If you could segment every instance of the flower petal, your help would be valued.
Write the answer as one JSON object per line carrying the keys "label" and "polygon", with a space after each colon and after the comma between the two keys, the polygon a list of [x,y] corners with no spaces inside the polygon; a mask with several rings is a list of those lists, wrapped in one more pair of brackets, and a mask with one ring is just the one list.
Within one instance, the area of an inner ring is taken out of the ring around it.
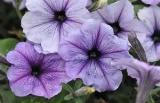
{"label": "flower petal", "polygon": [[26,76],[14,82],[10,82],[10,86],[12,91],[14,92],[16,96],[21,96],[19,97],[26,96],[32,93],[32,89],[34,85],[33,86],[34,78],[31,76]]}
{"label": "flower petal", "polygon": [[43,58],[43,56],[37,52],[35,50],[32,44],[26,42],[22,42],[18,44],[17,43],[15,50],[17,51],[21,54],[27,59],[25,60],[29,60],[28,61],[31,65],[34,64],[38,64]]}
{"label": "flower petal", "polygon": [[[42,95],[45,97],[49,99],[54,96],[61,92],[62,88],[61,82],[62,84],[61,80],[62,82],[62,78],[59,78],[60,75],[58,76],[55,75],[55,73],[46,73],[44,74],[40,77],[40,79],[41,85],[39,86],[43,88],[45,95]],[[40,88],[36,88],[35,86],[35,91],[39,89]]]}
{"label": "flower petal", "polygon": [[53,16],[50,14],[47,15],[43,13],[39,12],[29,12],[25,14],[22,19],[22,27],[25,29],[23,30],[29,40],[34,42],[35,43],[40,43],[45,36],[53,35],[55,35],[49,32],[51,31],[48,31],[52,28],[53,30],[57,24],[54,23],[54,21],[52,21]]}
{"label": "flower petal", "polygon": [[25,55],[23,55],[16,51],[11,51],[7,54],[7,58],[6,56],[8,62],[19,67],[19,66],[22,67],[26,68],[30,68],[30,65],[28,61],[24,56]]}
{"label": "flower petal", "polygon": [[102,19],[106,22],[109,23],[113,23],[119,21],[121,22],[119,23],[129,21],[133,19],[134,17],[134,12],[133,5],[127,0],[121,0],[119,1],[118,1],[107,6],[106,6],[103,8],[99,10],[98,9],[98,14],[101,15]]}
{"label": "flower petal", "polygon": [[142,0],[142,2],[146,3],[144,4],[156,5],[160,3],[160,1],[158,0]]}
{"label": "flower petal", "polygon": [[27,76],[30,75],[31,69],[31,68],[24,67],[20,67],[16,66],[18,67],[14,66],[11,66],[7,72],[7,76],[10,82],[13,82],[21,79],[22,78]]}
{"label": "flower petal", "polygon": [[145,22],[147,26],[149,31],[150,31],[150,36],[153,32],[154,34],[154,28],[156,23],[155,22],[155,15],[153,11],[153,8],[151,7],[147,8],[144,8],[140,10],[139,9],[138,16],[140,19],[141,20]]}
{"label": "flower petal", "polygon": [[42,69],[44,74],[52,74],[54,78],[55,77],[56,77],[60,79],[60,81],[59,79],[60,83],[62,82],[66,82],[70,81],[70,78],[67,76],[65,68],[65,61],[57,54],[47,54],[44,59],[43,62],[43,64]]}
{"label": "flower petal", "polygon": [[112,70],[114,69],[110,66],[109,65],[105,66],[100,64],[97,64],[93,62],[92,63],[88,63],[88,64],[85,69],[83,69],[81,73],[80,74],[80,75],[82,79],[86,85],[90,85],[94,87],[100,92],[102,92],[108,90],[116,90],[119,86],[122,80],[122,75],[121,71],[117,70]]}
{"label": "flower petal", "polygon": [[31,11],[38,11],[49,14],[50,12],[51,14],[53,9],[54,10],[53,6],[51,5],[51,1],[53,0],[27,0],[26,5],[27,9]]}

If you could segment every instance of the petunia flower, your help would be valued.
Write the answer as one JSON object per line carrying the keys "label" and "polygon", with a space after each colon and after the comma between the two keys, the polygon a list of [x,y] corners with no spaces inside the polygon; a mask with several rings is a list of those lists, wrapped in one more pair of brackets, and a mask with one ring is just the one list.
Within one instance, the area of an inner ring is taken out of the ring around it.
{"label": "petunia flower", "polygon": [[[26,0],[20,0],[19,10],[20,9],[21,10],[25,8]],[[16,6],[16,0],[4,0],[5,2],[12,3],[15,8]]]}
{"label": "petunia flower", "polygon": [[98,19],[110,25],[110,27],[111,25],[114,31],[114,34],[121,38],[126,39],[127,39],[129,33],[133,32],[137,34],[135,35],[139,35],[138,37],[143,40],[144,37],[145,39],[145,34],[147,31],[147,29],[142,22],[135,18],[134,11],[134,6],[127,0],[119,0],[119,1],[112,3],[109,5],[104,6],[102,9],[98,9],[98,10],[92,13],[94,18]]}
{"label": "petunia flower", "polygon": [[158,66],[153,66],[143,62],[139,61],[135,59],[129,59],[131,60],[126,59],[128,60],[123,60],[121,61],[121,65],[122,65],[127,68],[128,75],[131,77],[136,79],[137,81],[138,86],[137,93],[138,91],[136,103],[145,103],[150,93],[150,92],[154,87],[156,85],[160,83],[160,67]]}
{"label": "petunia flower", "polygon": [[7,73],[7,78],[8,76],[10,86],[12,91],[14,92],[16,96],[20,96],[20,97],[29,95],[30,94],[37,96],[42,96],[46,98],[50,98],[56,95],[61,92],[62,87],[61,83],[65,83],[69,81],[70,80],[68,76],[66,74],[64,68],[65,63],[64,61],[59,55],[55,54],[51,54],[45,55],[37,53],[32,45],[28,43],[22,42],[23,43],[19,43],[14,50],[9,52],[7,55],[7,59],[10,64],[11,62],[11,66],[9,69]]}
{"label": "petunia flower", "polygon": [[156,5],[160,3],[160,0],[141,0],[143,3],[151,5]]}
{"label": "petunia flower", "polygon": [[148,61],[152,62],[156,61],[160,59],[160,20],[159,22],[160,18],[160,8],[157,6],[152,6],[150,7],[145,8],[141,9],[138,13],[138,16],[146,25],[148,29],[147,37],[146,37],[144,41],[141,41],[143,47],[144,47],[147,57]]}
{"label": "petunia flower", "polygon": [[122,74],[120,70],[113,66],[114,62],[118,62],[119,59],[124,58],[129,58],[127,42],[122,39],[118,38],[117,37],[113,35],[113,30],[109,25],[91,20],[85,23],[79,31],[73,32],[73,34],[64,39],[60,46],[60,48],[59,53],[66,62],[66,66],[65,66],[67,74],[71,77],[74,78],[79,78],[83,80],[84,84],[91,86],[93,86],[97,91],[101,92],[107,90],[116,90],[119,86],[122,80]]}
{"label": "petunia flower", "polygon": [[53,53],[57,52],[59,47],[59,43],[63,37],[66,37],[70,32],[79,28],[90,16],[89,12],[86,8],[87,2],[87,0],[27,0],[27,1],[26,5],[29,11],[30,12],[26,13],[22,19],[22,26],[24,30],[23,30],[26,35],[27,39],[41,46],[42,50],[47,53]]}

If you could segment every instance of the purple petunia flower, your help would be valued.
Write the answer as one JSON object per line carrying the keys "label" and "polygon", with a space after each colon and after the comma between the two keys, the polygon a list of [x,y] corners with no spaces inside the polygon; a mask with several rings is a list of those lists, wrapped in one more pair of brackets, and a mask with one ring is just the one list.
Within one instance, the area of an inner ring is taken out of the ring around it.
{"label": "purple petunia flower", "polygon": [[68,35],[68,33],[79,28],[89,17],[89,12],[86,8],[87,2],[87,0],[42,0],[28,0],[26,4],[26,5],[29,10],[29,12],[25,14],[22,20],[22,26],[26,35],[27,39],[41,46],[42,50],[46,53],[53,53],[58,51],[59,45],[60,40],[64,37]]}
{"label": "purple petunia flower", "polygon": [[127,39],[129,33],[133,32],[137,34],[135,35],[140,35],[137,37],[141,37],[142,40],[144,37],[144,33],[146,33],[147,29],[142,22],[136,19],[134,13],[134,6],[127,0],[120,0],[116,2],[109,5],[104,6],[102,9],[98,9],[97,11],[93,12],[94,19],[95,18],[100,19],[102,21],[110,25],[114,30],[114,34],[121,38]]}
{"label": "purple petunia flower", "polygon": [[141,0],[143,3],[151,5],[156,5],[160,3],[160,0]]}
{"label": "purple petunia flower", "polygon": [[155,61],[159,60],[160,58],[160,20],[159,22],[160,18],[160,8],[156,6],[150,6],[152,7],[145,8],[140,10],[138,13],[139,18],[145,23],[148,29],[147,37],[146,37],[144,41],[141,41],[143,47],[144,47],[147,57],[148,61],[152,62]]}
{"label": "purple petunia flower", "polygon": [[113,35],[113,30],[109,25],[102,23],[94,21],[90,21],[86,23],[85,23],[79,31],[72,33],[74,34],[69,36],[61,43],[59,53],[67,62],[66,63],[66,71],[69,76],[73,78],[81,78],[86,85],[90,85],[96,88],[96,90],[100,91],[111,90],[116,90],[119,86],[122,80],[122,74],[120,70],[115,67],[112,66],[112,63],[116,62],[121,58],[128,58],[130,57],[128,53],[128,47],[127,42]]}
{"label": "purple petunia flower", "polygon": [[[20,2],[19,9],[21,10],[25,8],[26,0],[21,0]],[[4,0],[5,2],[12,3],[15,8],[16,6],[16,0]]]}
{"label": "purple petunia flower", "polygon": [[129,59],[131,60],[126,59],[128,60],[123,60],[121,65],[126,66],[124,67],[128,67],[127,68],[128,75],[132,77],[133,78],[137,79],[138,88],[137,93],[138,91],[136,103],[145,103],[145,102],[147,99],[149,95],[151,90],[153,89],[155,85],[160,83],[160,67],[158,66],[153,66],[143,62],[139,61],[135,59]]}
{"label": "purple petunia flower", "polygon": [[10,64],[11,62],[11,66],[9,69],[7,73],[7,76],[9,80],[10,86],[12,90],[15,94],[17,96],[26,96],[30,94],[38,96],[42,96],[46,98],[50,98],[56,95],[61,92],[62,87],[61,83],[64,82],[66,82],[70,80],[68,76],[66,74],[64,68],[65,63],[64,61],[59,55],[55,54],[51,54],[45,55],[37,53],[34,49],[32,45],[28,43],[22,42],[23,43],[19,43],[16,47],[15,50],[11,51],[7,54],[7,59]]}

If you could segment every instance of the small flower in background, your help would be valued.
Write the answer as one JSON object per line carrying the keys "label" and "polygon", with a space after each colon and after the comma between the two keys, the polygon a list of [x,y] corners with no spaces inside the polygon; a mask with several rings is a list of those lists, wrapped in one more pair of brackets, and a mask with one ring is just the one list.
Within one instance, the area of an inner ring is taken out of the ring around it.
{"label": "small flower in background", "polygon": [[32,45],[28,43],[22,42],[23,43],[19,43],[16,47],[15,50],[11,51],[7,54],[7,58],[8,62],[12,64],[7,73],[7,76],[9,80],[10,86],[12,90],[15,94],[17,96],[26,96],[30,94],[38,96],[42,96],[46,98],[50,98],[56,95],[61,92],[62,87],[61,83],[63,82],[65,83],[69,81],[70,80],[68,76],[66,74],[64,68],[65,63],[61,57],[59,55],[55,54],[51,54],[45,55],[37,53],[34,49]]}
{"label": "small flower in background", "polygon": [[112,66],[112,63],[116,62],[122,58],[130,58],[129,54],[128,53],[128,47],[127,42],[113,35],[113,29],[108,25],[103,23],[97,22],[91,20],[84,24],[80,30],[76,32],[73,32],[73,34],[64,39],[60,46],[59,54],[67,61],[66,64],[66,71],[69,76],[73,78],[80,78],[83,80],[84,84],[92,86],[97,90],[100,92],[107,90],[116,90],[119,86],[122,80],[122,74],[120,70],[115,67]]}
{"label": "small flower in background", "polygon": [[156,5],[160,3],[160,0],[140,0],[146,4],[152,5]]}
{"label": "small flower in background", "polygon": [[27,39],[33,42],[42,46],[42,50],[47,53],[52,53],[57,52],[59,47],[59,43],[63,37],[67,36],[69,33],[70,32],[76,29],[80,29],[78,28],[89,18],[89,12],[86,8],[87,2],[87,0],[42,0],[28,0],[26,4],[27,7],[29,11],[30,12],[26,13],[22,19],[22,26],[24,30],[23,30],[26,35]]}
{"label": "small flower in background", "polygon": [[[25,8],[26,0],[20,0],[19,10],[20,9],[21,10]],[[16,6],[16,0],[4,0],[5,2],[12,3],[15,8]]]}
{"label": "small flower in background", "polygon": [[98,10],[92,13],[95,19],[100,20],[110,25],[110,27],[111,25],[114,31],[114,34],[121,38],[127,39],[129,33],[133,32],[137,34],[135,35],[139,35],[140,39],[144,39],[145,38],[145,34],[147,30],[145,29],[147,29],[142,22],[141,22],[137,19],[135,18],[134,11],[134,6],[127,0],[120,0],[116,2],[109,5],[104,6],[102,9],[98,9]]}
{"label": "small flower in background", "polygon": [[133,78],[137,79],[138,88],[137,93],[138,91],[136,103],[145,103],[149,95],[151,90],[153,89],[155,85],[160,83],[160,67],[158,66],[153,66],[143,62],[139,61],[135,59],[129,59],[131,60],[126,59],[128,60],[123,60],[121,65],[122,65],[127,68],[128,75],[132,77]]}
{"label": "small flower in background", "polygon": [[142,41],[140,40],[144,49],[145,49],[146,54],[148,61],[152,62],[157,61],[160,59],[160,21],[159,23],[160,17],[160,8],[156,6],[153,6],[145,8],[141,9],[138,13],[138,16],[146,25],[148,29],[147,37],[146,37],[144,41]]}

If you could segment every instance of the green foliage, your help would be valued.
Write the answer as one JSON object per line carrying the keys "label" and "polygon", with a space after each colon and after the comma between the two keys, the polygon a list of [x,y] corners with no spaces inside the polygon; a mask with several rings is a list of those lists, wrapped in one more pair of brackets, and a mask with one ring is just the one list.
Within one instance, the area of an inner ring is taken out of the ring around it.
{"label": "green foliage", "polygon": [[10,38],[6,38],[8,39],[1,39],[0,42],[0,55],[5,56],[3,55],[7,55],[5,54],[9,52],[8,51],[12,50],[15,46],[18,41],[16,39]]}

